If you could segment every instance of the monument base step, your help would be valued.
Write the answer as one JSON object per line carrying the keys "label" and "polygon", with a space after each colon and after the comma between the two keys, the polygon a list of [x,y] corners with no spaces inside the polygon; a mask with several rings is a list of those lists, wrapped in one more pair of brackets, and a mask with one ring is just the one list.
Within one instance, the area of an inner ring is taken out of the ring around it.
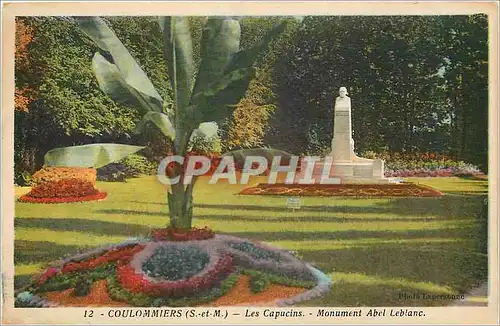
{"label": "monument base step", "polygon": [[339,183],[342,184],[389,184],[400,183],[399,179],[393,178],[383,178],[379,179],[371,178],[347,177],[339,177],[341,182]]}
{"label": "monument base step", "polygon": [[[328,180],[324,180],[323,184],[385,184],[396,183],[396,181],[392,179],[383,177],[383,162],[379,160],[360,159],[355,161],[334,161],[330,163],[323,161],[316,162],[313,166],[305,162],[303,163],[301,171],[298,172],[293,183],[312,184],[322,183],[321,180],[323,175],[328,176]],[[309,181],[304,181],[305,179]]]}
{"label": "monument base step", "polygon": [[[353,177],[329,176],[329,177],[325,184],[394,184],[402,182],[397,178],[371,178]],[[293,184],[321,184],[321,175],[313,175],[311,179],[315,180],[308,183],[303,182],[301,177],[298,178],[296,177]]]}

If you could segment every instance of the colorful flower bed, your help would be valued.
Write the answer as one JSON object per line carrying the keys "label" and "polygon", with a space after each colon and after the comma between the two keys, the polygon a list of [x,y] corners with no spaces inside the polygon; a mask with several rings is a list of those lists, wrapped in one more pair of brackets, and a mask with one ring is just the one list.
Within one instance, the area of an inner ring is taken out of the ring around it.
{"label": "colorful flower bed", "polygon": [[[42,273],[33,279],[29,285],[16,295],[16,307],[33,307],[101,305],[120,306],[184,306],[234,304],[259,304],[284,305],[312,298],[330,290],[331,281],[325,275],[326,281],[317,276],[318,272],[288,252],[248,240],[229,236],[217,235],[209,239],[180,241],[160,241],[149,238],[132,240],[113,246],[100,248],[71,257],[49,267]],[[244,288],[245,298],[244,302],[237,298],[240,291],[234,292],[236,288]]]}
{"label": "colorful flower bed", "polygon": [[398,184],[334,184],[330,185],[324,184],[301,185],[297,184],[261,184],[243,189],[239,194],[242,195],[266,195],[289,196],[341,196],[364,197],[431,197],[438,197],[444,195],[439,191],[427,186],[410,183],[402,183]]}
{"label": "colorful flower bed", "polygon": [[437,153],[381,153],[365,152],[360,156],[368,158],[379,158],[385,161],[385,177],[439,177],[462,176],[473,176],[484,175],[476,166],[462,161],[456,160],[449,156]]}
{"label": "colorful flower bed", "polygon": [[71,178],[73,179],[64,179],[38,184],[32,188],[30,192],[18,198],[20,202],[39,203],[64,203],[97,200],[106,198],[107,194],[96,189],[91,182],[83,179]]}
{"label": "colorful flower bed", "polygon": [[33,173],[32,179],[33,185],[40,185],[46,183],[50,183],[67,179],[78,179],[90,182],[94,186],[96,182],[96,169],[91,168],[69,167],[53,167],[45,166],[34,174]]}

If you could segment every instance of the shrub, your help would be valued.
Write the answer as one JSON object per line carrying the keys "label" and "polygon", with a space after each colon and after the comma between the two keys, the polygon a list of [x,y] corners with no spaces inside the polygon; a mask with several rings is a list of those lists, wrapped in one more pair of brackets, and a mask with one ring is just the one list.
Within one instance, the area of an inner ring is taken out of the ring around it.
{"label": "shrub", "polygon": [[30,186],[33,184],[32,177],[30,173],[26,171],[22,172],[17,172],[16,170],[14,178],[15,184],[15,185],[20,186]]}
{"label": "shrub", "polygon": [[150,175],[156,173],[157,168],[155,163],[148,161],[146,157],[136,154],[132,154],[118,162],[109,164],[101,168],[97,169],[97,178],[99,181],[122,182],[126,181],[126,179],[136,177],[143,174]]}
{"label": "shrub", "polygon": [[151,162],[145,157],[141,155],[136,154],[132,154],[119,161],[124,165],[127,172],[129,173],[133,173],[150,175],[155,173],[157,168],[155,164]]}
{"label": "shrub", "polygon": [[258,293],[263,291],[270,283],[270,281],[268,277],[263,273],[258,272],[260,273],[254,273],[256,274],[252,277],[250,279],[249,285],[252,292],[254,293]]}
{"label": "shrub", "polygon": [[34,186],[40,185],[44,183],[51,183],[59,181],[66,179],[77,179],[88,182],[92,185],[95,185],[96,179],[96,170],[92,168],[68,167],[53,167],[45,166],[34,174],[33,174],[32,178],[32,182]]}
{"label": "shrub", "polygon": [[123,164],[119,163],[112,163],[97,170],[97,178],[99,181],[118,182],[125,182],[127,178],[134,177],[138,175],[131,175],[127,176],[125,172],[125,168]]}
{"label": "shrub", "polygon": [[190,149],[203,154],[216,153],[218,154],[221,153],[222,147],[221,140],[217,134],[208,138],[201,136],[195,135],[191,140],[190,145]]}

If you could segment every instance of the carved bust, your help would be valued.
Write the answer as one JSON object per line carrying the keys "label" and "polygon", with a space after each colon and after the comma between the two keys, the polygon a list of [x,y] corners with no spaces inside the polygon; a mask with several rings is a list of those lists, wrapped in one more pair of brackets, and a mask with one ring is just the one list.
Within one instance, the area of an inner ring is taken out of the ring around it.
{"label": "carved bust", "polygon": [[335,106],[336,111],[338,109],[345,110],[349,109],[350,111],[351,105],[351,101],[350,97],[347,96],[348,92],[346,87],[340,87],[339,91],[339,95],[336,99]]}

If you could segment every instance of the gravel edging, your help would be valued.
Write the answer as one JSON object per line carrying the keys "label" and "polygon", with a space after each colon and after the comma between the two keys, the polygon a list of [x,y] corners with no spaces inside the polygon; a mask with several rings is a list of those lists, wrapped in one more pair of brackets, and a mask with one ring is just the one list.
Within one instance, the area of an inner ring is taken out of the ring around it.
{"label": "gravel edging", "polygon": [[305,301],[320,297],[330,291],[334,282],[325,274],[319,270],[308,264],[306,264],[307,266],[315,277],[317,281],[317,285],[312,289],[309,290],[294,297],[277,301],[274,303],[278,306],[287,306],[295,304],[299,302]]}

